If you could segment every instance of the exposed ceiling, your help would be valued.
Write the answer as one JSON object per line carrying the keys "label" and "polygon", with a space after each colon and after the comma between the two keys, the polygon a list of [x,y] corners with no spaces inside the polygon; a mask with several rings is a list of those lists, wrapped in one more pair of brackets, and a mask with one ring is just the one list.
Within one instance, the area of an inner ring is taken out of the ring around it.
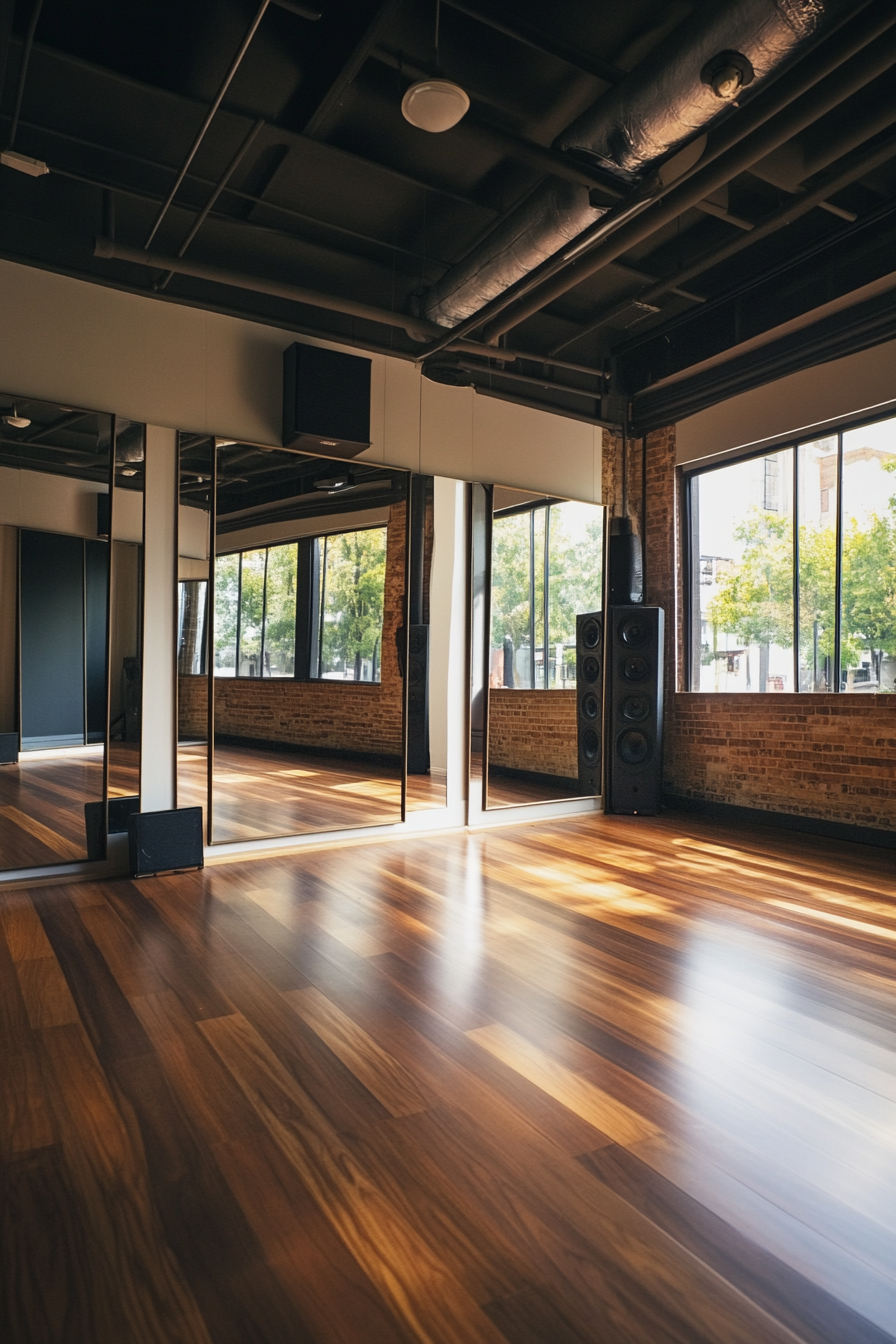
{"label": "exposed ceiling", "polygon": [[[48,165],[43,177],[0,167],[0,255],[88,279],[412,358],[427,356],[430,374],[588,419],[617,419],[631,399],[637,424],[657,424],[808,357],[825,359],[846,331],[855,348],[896,334],[896,81],[896,5],[890,0],[814,4],[825,20],[767,78],[758,80],[691,136],[693,152],[677,159],[662,153],[637,180],[626,181],[559,147],[562,133],[594,104],[620,97],[723,9],[737,19],[750,1],[576,0],[440,0],[438,55],[434,43],[437,0],[131,0],[18,0],[0,25],[1,144]],[[552,180],[592,190],[601,228],[572,259],[553,257],[452,333],[425,319],[427,291]],[[399,107],[409,84],[435,73],[460,83],[472,109],[455,128],[435,135],[408,125]],[[801,0],[757,0],[786,14]]]}

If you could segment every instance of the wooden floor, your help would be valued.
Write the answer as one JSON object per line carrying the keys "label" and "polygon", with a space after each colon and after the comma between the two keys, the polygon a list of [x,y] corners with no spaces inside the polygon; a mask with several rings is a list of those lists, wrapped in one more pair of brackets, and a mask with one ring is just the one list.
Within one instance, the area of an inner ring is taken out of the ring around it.
{"label": "wooden floor", "polygon": [[22,754],[17,764],[0,765],[0,869],[12,869],[83,860],[87,857],[84,803],[103,798],[103,745],[98,745],[52,754]]}
{"label": "wooden floor", "polygon": [[896,915],[893,853],[770,832],[732,833],[704,821],[590,817],[483,832],[329,848],[169,877],[0,893],[3,1144],[1,1338],[11,1344],[302,1344],[709,1344],[877,1344],[896,1337]]}
{"label": "wooden floor", "polygon": [[[213,800],[213,840],[217,843],[324,832],[331,830],[393,824],[401,820],[401,766],[320,756],[306,751],[279,751],[220,744],[215,749]],[[178,806],[207,806],[207,761],[205,744],[184,744],[178,750]],[[428,776],[408,776],[408,810],[445,807],[445,782]]]}

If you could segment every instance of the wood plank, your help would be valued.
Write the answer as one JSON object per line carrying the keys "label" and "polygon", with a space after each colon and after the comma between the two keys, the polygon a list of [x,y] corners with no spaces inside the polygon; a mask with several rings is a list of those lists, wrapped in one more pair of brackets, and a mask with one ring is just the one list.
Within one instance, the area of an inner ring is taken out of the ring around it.
{"label": "wood plank", "polygon": [[59,1026],[79,1022],[78,1010],[63,972],[55,956],[20,961],[15,968],[31,1026],[35,1029]]}
{"label": "wood plank", "polygon": [[51,957],[53,953],[37,913],[30,898],[23,892],[10,894],[0,912],[0,920],[13,961],[18,962],[34,958]]}
{"label": "wood plank", "polygon": [[13,805],[0,806],[0,817],[40,843],[58,860],[76,861],[86,859],[86,843],[76,843],[46,825],[36,817],[28,814]]}

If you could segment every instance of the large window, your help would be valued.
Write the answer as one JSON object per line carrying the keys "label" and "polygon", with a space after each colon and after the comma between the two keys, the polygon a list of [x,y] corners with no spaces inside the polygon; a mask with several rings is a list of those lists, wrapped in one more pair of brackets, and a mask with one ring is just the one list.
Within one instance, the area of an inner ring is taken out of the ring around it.
{"label": "large window", "polygon": [[380,527],[221,555],[216,559],[214,664],[215,676],[278,678],[303,677],[375,682],[380,680],[387,528]]}
{"label": "large window", "polygon": [[603,511],[593,505],[566,502],[523,507],[494,515],[492,538],[491,639],[490,684],[494,687],[557,689],[576,686],[576,613],[599,610],[602,604]]}
{"label": "large window", "polygon": [[892,692],[896,687],[896,419],[889,419],[691,475],[689,484],[691,521],[691,689],[705,691]]}

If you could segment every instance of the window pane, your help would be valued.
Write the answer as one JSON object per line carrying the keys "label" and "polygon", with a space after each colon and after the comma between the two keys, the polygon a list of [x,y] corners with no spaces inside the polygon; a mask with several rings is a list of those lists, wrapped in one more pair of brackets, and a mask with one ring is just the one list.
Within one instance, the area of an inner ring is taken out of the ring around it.
{"label": "window pane", "polygon": [[293,544],[268,548],[263,675],[271,677],[292,677],[295,669],[295,648],[297,544]]}
{"label": "window pane", "polygon": [[214,640],[215,647],[214,670],[216,676],[235,676],[237,626],[239,598],[239,565],[240,557],[238,553],[217,557],[215,564],[215,617]]}
{"label": "window pane", "polygon": [[694,531],[694,618],[699,624],[692,689],[706,691],[793,691],[793,639],[792,449],[710,471],[691,480]]}
{"label": "window pane", "polygon": [[576,678],[576,614],[601,610],[602,602],[603,512],[598,506],[572,502],[550,506],[549,537],[550,579],[549,586],[549,684],[551,688],[574,686]]}
{"label": "window pane", "polygon": [[799,600],[800,690],[807,692],[833,692],[836,589],[837,456],[839,440],[833,436],[816,442],[801,445],[798,450],[799,526]]}
{"label": "window pane", "polygon": [[842,520],[842,589],[840,661],[841,689],[850,692],[893,692],[896,687],[896,418],[843,433]]}
{"label": "window pane", "polygon": [[387,529],[376,528],[327,537],[322,567],[321,640],[320,674],[323,678],[360,681],[380,681]]}
{"label": "window pane", "polygon": [[494,518],[492,540],[492,582],[491,597],[492,621],[490,686],[531,687],[530,592],[530,512],[526,512]]}
{"label": "window pane", "polygon": [[242,552],[242,564],[240,580],[239,670],[238,675],[251,677],[261,675],[261,653],[266,550],[261,550]]}

